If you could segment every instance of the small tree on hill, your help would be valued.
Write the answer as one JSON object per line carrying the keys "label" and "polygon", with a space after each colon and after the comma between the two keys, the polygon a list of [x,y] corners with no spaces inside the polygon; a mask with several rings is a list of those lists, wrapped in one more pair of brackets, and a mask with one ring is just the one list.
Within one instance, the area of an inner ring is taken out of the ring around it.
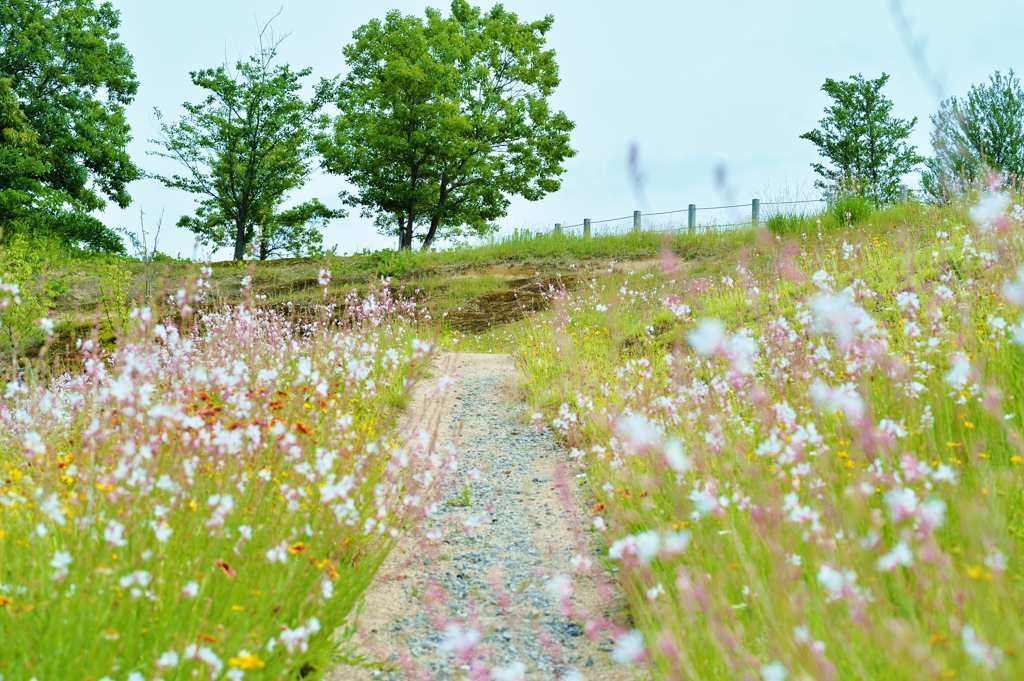
{"label": "small tree on hill", "polygon": [[952,97],[942,102],[937,114],[931,117],[934,126],[931,139],[935,156],[926,161],[927,168],[922,177],[923,187],[930,196],[940,202],[945,202],[957,196],[983,178],[986,173],[992,171],[1004,173],[1018,180],[1024,179],[1024,91],[1012,69],[1006,77],[997,71],[991,76],[988,84],[973,85],[965,99]]}
{"label": "small tree on hill", "polygon": [[901,179],[924,160],[907,141],[918,119],[905,120],[892,117],[893,103],[880,92],[890,77],[883,73],[879,79],[867,80],[861,75],[853,76],[847,81],[826,80],[822,88],[835,102],[825,109],[825,117],[819,121],[820,128],[800,136],[816,145],[821,155],[831,163],[831,168],[822,163],[815,163],[811,166],[821,178],[815,182],[815,186],[832,195],[855,192],[878,204],[890,203],[898,198]]}
{"label": "small tree on hill", "polygon": [[[280,41],[264,42],[267,28],[260,32],[260,51],[246,62],[237,63],[235,75],[225,66],[190,73],[194,84],[211,92],[200,104],[184,103],[186,114],[178,123],[166,124],[158,110],[162,140],[153,140],[167,151],[152,153],[178,161],[188,171],[183,175],[157,176],[166,186],[184,190],[202,197],[194,216],[183,216],[177,224],[197,234],[201,242],[217,246],[234,246],[233,259],[242,261],[255,239],[260,238],[255,250],[263,260],[283,248],[295,255],[318,250],[323,238],[316,224],[308,222],[344,216],[344,211],[330,210],[318,202],[310,202],[281,215],[280,208],[291,192],[303,186],[311,176],[315,133],[329,123],[319,112],[332,96],[334,83],[322,79],[308,102],[301,97],[301,79],[311,74],[311,68],[293,72],[288,65],[273,65]],[[307,224],[296,224],[295,219],[305,215]]]}
{"label": "small tree on hill", "polygon": [[349,204],[361,207],[364,215],[375,218],[380,232],[399,236],[400,248],[409,249],[418,238],[426,249],[438,238],[489,232],[497,218],[505,215],[511,194],[535,201],[559,188],[564,160],[575,155],[568,136],[574,125],[562,111],[553,112],[547,100],[560,82],[554,52],[543,48],[554,17],[524,23],[498,4],[486,14],[462,0],[454,0],[448,18],[435,9],[426,10],[426,20],[392,11],[383,21],[374,20],[354,31],[355,42],[342,50],[351,70],[339,88],[338,115],[333,136],[320,138],[325,169],[347,177],[358,189],[358,195],[342,194]]}

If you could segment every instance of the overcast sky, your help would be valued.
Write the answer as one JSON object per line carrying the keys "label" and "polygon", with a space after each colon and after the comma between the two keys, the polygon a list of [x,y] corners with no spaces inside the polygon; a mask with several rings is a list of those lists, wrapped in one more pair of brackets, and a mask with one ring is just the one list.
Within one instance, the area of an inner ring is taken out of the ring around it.
{"label": "overcast sky", "polygon": [[[538,202],[514,200],[502,228],[550,229],[553,224],[623,216],[637,209],[650,212],[762,199],[811,197],[815,148],[798,136],[815,126],[829,100],[819,89],[827,77],[892,75],[885,92],[894,102],[896,116],[920,119],[913,140],[922,152],[930,153],[928,138],[939,95],[961,94],[995,70],[1024,69],[1024,45],[1018,32],[1024,24],[1024,2],[1016,0],[905,0],[903,11],[925,59],[914,61],[892,12],[890,0],[507,0],[504,5],[527,21],[552,13],[556,20],[548,44],[556,50],[562,82],[552,101],[577,123],[572,142],[579,154],[568,162],[562,189]],[[155,134],[154,106],[175,120],[183,101],[200,101],[204,93],[192,85],[187,72],[249,55],[255,42],[257,19],[266,20],[284,5],[274,29],[291,34],[282,47],[282,59],[297,67],[312,66],[316,77],[346,73],[341,50],[358,26],[393,9],[421,15],[426,5],[447,8],[443,2],[418,0],[177,0],[173,2],[114,0],[122,15],[122,38],[133,55],[141,87],[129,113],[135,139],[129,148],[136,162],[148,171],[174,172],[168,161],[145,155]],[[193,255],[194,235],[173,226],[180,216],[193,211],[193,197],[145,179],[131,186],[134,203],[128,210],[108,209],[103,218],[109,225],[136,228],[141,207],[151,228],[162,209],[166,211],[160,251]],[[354,216],[328,225],[324,243],[341,253],[395,246],[395,238],[377,235],[369,221]],[[320,174],[294,200],[316,197],[336,206],[342,179]],[[637,145],[641,184],[635,182],[628,161],[631,145]],[[718,168],[724,168],[724,184],[716,180]],[[922,75],[921,63],[935,78]]]}

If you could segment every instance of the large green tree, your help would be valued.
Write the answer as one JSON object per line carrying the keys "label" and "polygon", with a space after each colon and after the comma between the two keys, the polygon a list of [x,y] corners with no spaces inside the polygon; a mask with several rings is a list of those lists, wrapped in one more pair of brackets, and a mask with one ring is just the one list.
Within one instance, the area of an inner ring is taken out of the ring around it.
{"label": "large green tree", "polygon": [[498,4],[486,13],[462,0],[453,0],[449,17],[428,7],[425,19],[394,11],[355,30],[354,42],[342,49],[350,70],[340,86],[333,135],[319,140],[325,169],[347,177],[358,192],[341,196],[351,205],[360,207],[365,217],[374,217],[380,232],[398,236],[401,249],[410,249],[417,238],[426,249],[438,238],[489,232],[497,218],[506,215],[510,195],[536,200],[559,188],[565,160],[575,155],[569,141],[574,125],[563,111],[553,111],[548,100],[560,81],[554,51],[544,48],[554,17],[525,23]]}
{"label": "large green tree", "polygon": [[112,201],[123,208],[129,204],[128,183],[142,176],[125,149],[132,136],[124,112],[138,90],[131,56],[118,38],[119,14],[108,1],[97,5],[93,0],[3,0],[0,4],[0,225],[9,233],[28,230],[54,234],[69,243],[108,250],[123,249],[120,239],[90,214]]}
{"label": "large green tree", "polygon": [[891,203],[899,197],[901,179],[924,160],[907,141],[917,121],[894,118],[892,114],[893,102],[880,92],[890,78],[884,72],[881,77],[871,80],[857,74],[846,81],[826,80],[821,89],[832,98],[833,104],[825,108],[825,117],[819,121],[820,128],[800,136],[816,145],[820,153],[831,165],[813,162],[812,167],[820,177],[814,185],[831,195],[855,192],[879,204]]}
{"label": "large green tree", "polygon": [[286,64],[274,64],[280,42],[263,29],[257,54],[237,64],[234,71],[225,66],[190,73],[193,83],[210,93],[200,104],[184,103],[185,115],[177,122],[167,123],[157,109],[161,140],[152,140],[165,150],[152,153],[178,161],[186,173],[156,177],[169,187],[182,189],[201,197],[195,215],[182,217],[177,224],[194,232],[204,244],[233,247],[235,260],[243,260],[251,247],[262,260],[285,251],[298,256],[319,250],[323,235],[317,227],[324,220],[345,215],[314,200],[283,212],[282,207],[291,193],[304,185],[313,171],[315,156],[314,134],[329,124],[320,111],[332,98],[334,83],[321,79],[309,100],[302,97],[302,79],[311,75],[311,68],[294,71]]}
{"label": "large green tree", "polygon": [[932,116],[933,128],[931,140],[935,156],[926,161],[927,168],[922,177],[923,188],[935,201],[946,202],[974,185],[990,171],[1004,173],[1019,181],[1024,179],[1024,93],[1019,80],[1012,70],[1005,76],[996,70],[988,84],[973,85],[965,98],[952,97],[942,102],[936,115]]}

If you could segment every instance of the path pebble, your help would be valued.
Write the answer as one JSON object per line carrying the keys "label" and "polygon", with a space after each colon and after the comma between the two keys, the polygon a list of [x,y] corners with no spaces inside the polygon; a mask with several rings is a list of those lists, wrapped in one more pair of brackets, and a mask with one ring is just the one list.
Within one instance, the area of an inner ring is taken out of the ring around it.
{"label": "path pebble", "polygon": [[[507,355],[454,354],[443,357],[438,371],[456,379],[442,406],[420,389],[409,411],[411,419],[438,418],[438,443],[453,442],[459,454],[459,472],[446,481],[438,513],[414,535],[404,537],[382,567],[356,623],[362,654],[384,663],[386,670],[373,672],[347,667],[335,670],[327,679],[463,679],[468,668],[438,650],[447,622],[478,630],[483,638],[475,653],[492,666],[506,667],[522,662],[528,679],[633,679],[635,672],[610,662],[611,639],[605,635],[593,640],[586,636],[578,613],[602,616],[621,623],[624,603],[602,577],[574,577],[573,618],[564,617],[546,583],[557,574],[572,574],[571,558],[589,554],[579,509],[578,482],[573,474],[566,482],[565,453],[549,435],[529,426],[510,389],[516,373],[512,359]],[[431,545],[423,538],[431,528],[443,530],[443,538]],[[476,467],[480,479],[467,478],[466,473]]]}

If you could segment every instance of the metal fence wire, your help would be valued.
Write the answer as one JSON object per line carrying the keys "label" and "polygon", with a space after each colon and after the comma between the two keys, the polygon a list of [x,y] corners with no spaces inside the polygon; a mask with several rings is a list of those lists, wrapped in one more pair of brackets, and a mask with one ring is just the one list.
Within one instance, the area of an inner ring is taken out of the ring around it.
{"label": "metal fence wire", "polygon": [[[807,204],[826,203],[826,199],[817,199],[793,201],[762,202],[755,198],[749,203],[721,206],[713,206],[699,207],[691,203],[687,208],[643,214],[640,210],[634,211],[632,215],[598,220],[585,219],[580,223],[568,225],[555,224],[555,232],[560,233],[565,230],[583,228],[584,236],[590,236],[592,226],[626,221],[632,219],[632,230],[641,231],[644,217],[656,217],[683,213],[687,213],[687,224],[685,229],[694,230],[701,228],[705,230],[712,228],[719,229],[760,223],[760,207]],[[702,211],[729,210],[744,208],[750,209],[750,222],[745,222],[722,224],[715,222],[709,224],[697,225],[697,213]],[[655,229],[649,230],[659,232],[678,231],[684,228]]]}

